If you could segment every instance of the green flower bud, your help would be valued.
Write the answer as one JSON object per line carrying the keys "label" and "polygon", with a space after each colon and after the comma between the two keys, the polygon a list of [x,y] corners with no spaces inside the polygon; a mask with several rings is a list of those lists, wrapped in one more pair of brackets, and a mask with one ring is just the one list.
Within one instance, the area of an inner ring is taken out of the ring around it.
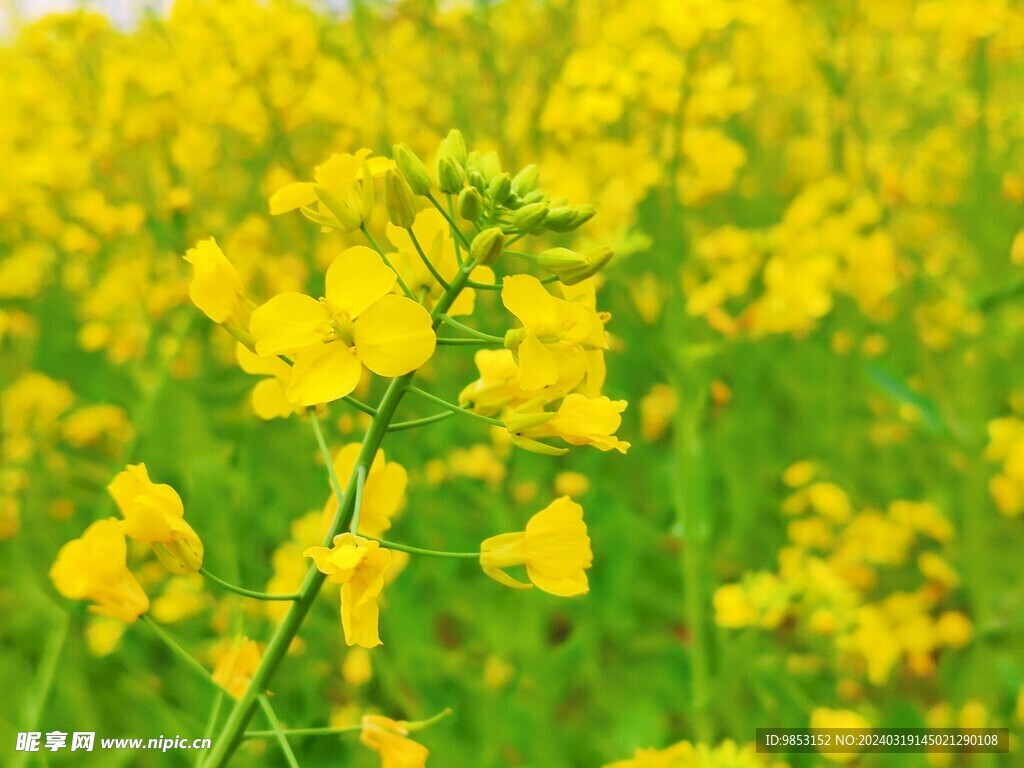
{"label": "green flower bud", "polygon": [[566,285],[573,285],[590,277],[602,269],[611,259],[613,255],[613,250],[605,246],[585,253],[581,253],[565,248],[554,248],[543,251],[538,256],[537,261],[539,266],[546,271],[558,277],[560,282]]}
{"label": "green flower bud", "polygon": [[410,185],[401,171],[396,168],[389,168],[385,176],[384,191],[385,206],[390,222],[396,226],[407,229],[412,226],[416,213],[416,209],[413,191]]}
{"label": "green flower bud", "polygon": [[468,158],[466,145],[463,136],[459,130],[455,129],[451,129],[446,137],[441,143],[439,149],[439,156],[447,156],[453,158],[460,166],[465,166]]}
{"label": "green flower bud", "polygon": [[551,209],[545,225],[550,231],[559,232],[568,232],[576,229],[595,215],[596,209],[590,205],[581,205],[579,206],[561,206]]}
{"label": "green flower bud", "polygon": [[483,154],[476,151],[470,153],[467,162],[467,168],[477,169],[481,175],[486,181],[502,173],[502,171],[500,159],[496,152],[492,151]]}
{"label": "green flower bud", "polygon": [[542,202],[546,200],[546,194],[541,190],[537,189],[521,196],[523,205],[528,205],[538,202]]}
{"label": "green flower bud", "polygon": [[415,153],[405,144],[394,145],[393,152],[394,160],[407,181],[414,194],[424,196],[428,195],[431,190],[431,181],[425,165]]}
{"label": "green flower bud", "polygon": [[500,204],[504,203],[508,198],[511,192],[512,180],[508,173],[504,173],[492,177],[487,191],[488,195],[495,203]]}
{"label": "green flower bud", "polygon": [[440,191],[450,194],[457,193],[462,189],[466,182],[466,174],[464,168],[453,158],[446,156],[441,156],[438,162],[438,179]]}
{"label": "green flower bud", "polygon": [[479,191],[474,186],[467,186],[460,191],[458,197],[458,210],[461,217],[467,221],[474,222],[480,217],[483,207],[483,199]]}
{"label": "green flower bud", "polygon": [[470,168],[467,172],[467,180],[468,184],[474,187],[479,191],[482,192],[486,190],[487,184],[482,174],[476,168]]}
{"label": "green flower bud", "polygon": [[523,196],[527,195],[536,190],[539,179],[539,170],[538,166],[531,163],[518,172],[512,180],[512,187],[516,194]]}
{"label": "green flower bud", "polygon": [[518,232],[527,233],[534,231],[543,225],[549,213],[547,204],[542,202],[538,202],[523,206],[515,211],[512,217],[513,225]]}
{"label": "green flower bud", "polygon": [[504,340],[504,347],[516,354],[521,343],[526,337],[527,333],[524,328],[515,328],[507,331]]}
{"label": "green flower bud", "polygon": [[499,228],[494,227],[483,230],[473,240],[470,247],[470,253],[471,261],[477,265],[489,265],[495,262],[501,254],[504,248],[505,236]]}

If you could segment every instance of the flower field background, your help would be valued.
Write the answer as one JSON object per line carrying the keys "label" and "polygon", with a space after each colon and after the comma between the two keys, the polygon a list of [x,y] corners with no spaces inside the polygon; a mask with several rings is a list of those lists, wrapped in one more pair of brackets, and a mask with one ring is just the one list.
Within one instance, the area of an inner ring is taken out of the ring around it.
{"label": "flower field background", "polygon": [[[183,0],[127,31],[90,12],[48,16],[15,30],[0,49],[0,443],[0,747],[3,765],[164,766],[199,764],[190,752],[15,752],[18,732],[93,731],[99,736],[212,736],[211,767],[230,756],[218,741],[247,700],[256,712],[230,764],[409,768],[431,766],[566,768],[756,768],[829,765],[993,768],[1020,764],[1024,693],[1024,6],[1010,0],[586,0],[354,3],[344,12],[293,2]],[[1012,754],[757,755],[754,728],[812,726],[1009,727]],[[244,694],[290,610],[289,602],[248,599],[210,577],[274,596],[302,591],[310,572],[327,581],[266,684]],[[390,393],[417,369],[416,387],[400,403],[376,464],[353,446],[379,431]],[[323,541],[331,519],[348,522],[355,510],[364,535]],[[388,543],[470,555],[447,559],[389,548]],[[276,731],[323,727],[338,733],[281,737]],[[341,479],[338,505],[325,454]]]}

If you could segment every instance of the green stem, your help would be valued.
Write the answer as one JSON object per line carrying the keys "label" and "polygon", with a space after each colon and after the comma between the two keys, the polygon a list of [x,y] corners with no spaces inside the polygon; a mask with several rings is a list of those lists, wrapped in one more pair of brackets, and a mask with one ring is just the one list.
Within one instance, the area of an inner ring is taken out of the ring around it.
{"label": "green stem", "polygon": [[357,478],[356,489],[355,506],[350,527],[350,531],[354,534],[358,534],[358,528],[362,508],[363,496],[366,479],[367,471],[365,467],[357,467],[356,472]]}
{"label": "green stem", "polygon": [[246,589],[230,583],[212,574],[204,566],[198,571],[209,580],[230,591],[240,595],[254,599],[269,601],[293,601],[299,598],[298,594],[270,594]]}
{"label": "green stem", "polygon": [[404,294],[409,298],[415,301],[415,296],[398,272],[391,263],[384,251],[370,232],[364,223],[360,225],[360,229],[372,247],[378,254],[386,265],[394,272],[398,283]]}
{"label": "green stem", "polygon": [[480,339],[470,338],[472,339],[445,337],[437,337],[437,344],[444,346],[490,346],[499,342]]}
{"label": "green stem", "polygon": [[[293,602],[285,616],[273,632],[260,663],[253,674],[248,688],[232,707],[207,760],[209,768],[223,768],[237,748],[255,711],[259,694],[266,689],[290,647],[326,578],[313,564],[308,570],[299,592],[299,599]],[[368,470],[379,449],[401,400],[416,375],[413,371],[391,381],[378,406],[377,413],[366,432],[355,466]],[[331,529],[325,538],[325,545],[329,546],[335,536],[349,525],[354,512],[356,472],[351,473],[348,482],[349,493],[341,491],[315,414],[311,413],[311,418],[338,500],[338,510]],[[432,326],[435,332],[441,323],[440,317],[450,308],[462,290],[474,265],[471,261],[459,270],[432,310]]]}
{"label": "green stem", "polygon": [[475,552],[454,552],[426,549],[398,543],[384,539],[370,536],[362,537],[376,541],[386,548],[413,554],[424,555],[447,558],[464,559],[479,559],[481,553],[479,551]]}
{"label": "green stem", "polygon": [[[453,219],[449,214],[431,193],[427,193],[427,198],[446,220],[449,225],[454,236],[468,249],[470,244]],[[456,242],[456,248],[458,254],[458,242]]]}
{"label": "green stem", "polygon": [[[39,723],[47,699],[51,691],[68,633],[69,621],[65,612],[59,611],[57,623],[45,645],[36,676],[36,680],[31,698],[25,706],[25,722],[28,730],[33,730]],[[28,757],[28,752],[17,752],[11,765],[19,767],[25,763]]]}
{"label": "green stem", "polygon": [[483,283],[472,281],[467,281],[467,287],[482,290],[499,291],[503,290],[503,285]]}
{"label": "green stem", "polygon": [[504,423],[496,419],[482,415],[449,402],[424,390],[414,386],[410,386],[408,391],[430,401],[457,414],[461,414],[494,426],[505,427]]}
{"label": "green stem", "polygon": [[479,331],[463,324],[446,315],[442,315],[441,318],[444,324],[482,341],[504,344],[504,338]]}
{"label": "green stem", "polygon": [[351,396],[345,396],[340,399],[354,407],[358,410],[372,417],[376,415],[376,409],[369,405]]}
{"label": "green stem", "polygon": [[[205,728],[203,732],[203,738],[210,738],[220,714],[224,701],[225,695],[223,690],[218,690]],[[205,753],[200,751],[197,756],[195,768],[201,768],[205,757]]]}
{"label": "green stem", "polygon": [[267,719],[271,726],[272,732],[276,738],[283,754],[290,767],[291,768],[299,768],[299,764],[276,715],[266,695],[259,695],[259,703]]}
{"label": "green stem", "polygon": [[389,432],[401,431],[415,428],[447,419],[457,415],[451,411],[444,411],[444,412],[425,417],[391,424],[388,429]]}
{"label": "green stem", "polygon": [[503,253],[531,261],[532,262],[536,263],[538,259],[536,255],[512,250],[505,249]]}
{"label": "green stem", "polygon": [[407,231],[411,240],[423,263],[434,278],[441,285],[443,289],[447,290],[450,286],[446,280],[439,273],[422,248],[412,228],[410,226]]}
{"label": "green stem", "polygon": [[210,684],[221,690],[209,671],[204,667],[190,654],[183,648],[155,621],[148,614],[144,614],[140,617],[149,627],[152,632],[181,660],[200,677]]}
{"label": "green stem", "polygon": [[[310,409],[309,414],[320,451],[326,467],[330,483],[338,504],[338,515],[341,514],[342,499],[345,495],[341,487],[340,481],[334,468],[333,460],[331,456],[325,440],[320,422],[318,418],[314,412]],[[337,515],[334,522],[337,523]],[[336,525],[332,525],[332,529],[336,527]]]}
{"label": "green stem", "polygon": [[[289,737],[300,736],[309,736],[334,735],[359,732],[363,729],[361,725],[354,726],[334,727],[319,727],[292,729],[285,730],[280,732]],[[278,733],[272,730],[252,730],[244,732],[244,738],[248,739],[267,738],[276,738]]]}

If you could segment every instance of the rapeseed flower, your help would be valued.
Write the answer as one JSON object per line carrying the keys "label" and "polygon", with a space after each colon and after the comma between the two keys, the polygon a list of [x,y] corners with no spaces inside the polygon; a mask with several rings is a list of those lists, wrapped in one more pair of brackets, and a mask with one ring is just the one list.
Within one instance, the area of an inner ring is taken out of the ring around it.
{"label": "rapeseed flower", "polygon": [[381,768],[423,768],[429,755],[429,749],[408,738],[409,730],[405,721],[396,721],[387,717],[366,715],[362,718],[361,743],[379,753],[381,760]]}

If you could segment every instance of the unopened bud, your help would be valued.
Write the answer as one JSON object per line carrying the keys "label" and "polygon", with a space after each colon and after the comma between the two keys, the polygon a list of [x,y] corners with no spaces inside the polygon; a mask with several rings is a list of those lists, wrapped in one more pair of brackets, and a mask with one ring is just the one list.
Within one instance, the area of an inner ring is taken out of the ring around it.
{"label": "unopened bud", "polygon": [[396,168],[389,168],[385,177],[384,192],[385,206],[390,222],[396,226],[407,229],[411,227],[414,221],[416,213],[415,201],[412,188],[401,171]]}
{"label": "unopened bud", "polygon": [[549,273],[558,277],[560,282],[566,285],[573,285],[582,281],[597,273],[609,262],[613,255],[613,250],[605,246],[585,253],[581,253],[565,248],[554,248],[543,251],[538,255],[537,262],[540,267]]}
{"label": "unopened bud", "polygon": [[466,174],[463,166],[452,157],[442,156],[438,160],[438,180],[440,191],[450,194],[458,193],[463,187],[466,181]]}
{"label": "unopened bud", "polygon": [[518,172],[512,180],[512,187],[514,192],[521,196],[525,196],[535,191],[537,187],[539,179],[539,170],[538,166],[531,163]]}
{"label": "unopened bud", "polygon": [[538,202],[527,205],[521,207],[514,212],[512,219],[513,225],[518,232],[527,233],[534,231],[543,225],[549,214],[547,203]]}
{"label": "unopened bud", "polygon": [[559,232],[568,232],[576,229],[595,215],[596,209],[590,205],[580,205],[578,206],[561,206],[551,209],[545,225],[550,231]]}
{"label": "unopened bud", "polygon": [[425,165],[415,153],[405,144],[394,145],[393,152],[395,163],[404,176],[414,194],[424,196],[429,195],[431,188],[431,181]]}
{"label": "unopened bud", "polygon": [[483,206],[483,199],[476,187],[471,186],[467,186],[460,191],[458,197],[458,210],[461,217],[467,221],[474,222],[480,217]]}
{"label": "unopened bud", "polygon": [[452,158],[457,161],[459,165],[465,166],[468,157],[466,145],[462,133],[457,129],[451,129],[446,137],[441,143],[439,149],[439,156],[447,156]]}
{"label": "unopened bud", "polygon": [[499,228],[494,227],[483,230],[473,240],[470,247],[470,255],[472,263],[479,265],[489,265],[494,263],[501,254],[504,248],[505,236]]}
{"label": "unopened bud", "polygon": [[495,203],[500,204],[504,203],[508,198],[511,192],[512,184],[512,180],[508,173],[504,173],[495,176],[492,178],[488,187],[488,195]]}

